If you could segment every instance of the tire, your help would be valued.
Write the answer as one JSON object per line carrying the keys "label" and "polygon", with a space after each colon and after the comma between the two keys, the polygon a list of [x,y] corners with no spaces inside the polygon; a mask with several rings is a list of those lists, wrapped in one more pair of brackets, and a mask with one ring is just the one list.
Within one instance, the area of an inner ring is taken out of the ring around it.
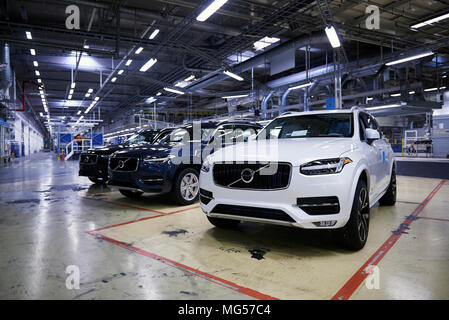
{"label": "tire", "polygon": [[90,181],[94,183],[95,184],[101,184],[102,182],[97,179],[98,178],[92,177],[88,177]]}
{"label": "tire", "polygon": [[143,192],[138,191],[134,191],[122,189],[119,189],[119,192],[123,195],[130,198],[138,198],[142,196]]}
{"label": "tire", "polygon": [[333,231],[334,238],[338,243],[351,250],[361,250],[365,245],[368,237],[370,208],[369,205],[369,192],[366,183],[362,180],[360,180],[357,185],[352,206],[350,218],[344,227]]}
{"label": "tire", "polygon": [[395,165],[392,170],[392,172],[389,186],[388,187],[386,192],[379,201],[379,204],[382,205],[390,206],[395,205],[396,201],[397,193],[396,172]]}
{"label": "tire", "polygon": [[171,195],[175,202],[181,205],[189,205],[194,203],[197,201],[199,193],[199,175],[198,171],[192,168],[186,168],[179,173],[175,179],[175,182],[172,188]]}
{"label": "tire", "polygon": [[210,217],[208,215],[207,217],[210,223],[219,228],[224,228],[226,229],[235,227],[241,222],[238,220],[226,219]]}

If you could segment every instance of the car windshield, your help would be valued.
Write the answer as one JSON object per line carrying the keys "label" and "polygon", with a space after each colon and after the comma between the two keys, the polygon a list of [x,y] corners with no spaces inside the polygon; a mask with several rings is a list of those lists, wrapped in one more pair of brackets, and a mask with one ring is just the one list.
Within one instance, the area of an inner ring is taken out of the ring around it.
{"label": "car windshield", "polygon": [[314,114],[279,118],[274,120],[261,131],[257,137],[257,139],[277,139],[300,138],[334,137],[352,137],[353,133],[353,118],[352,113],[332,113],[328,114]]}
{"label": "car windshield", "polygon": [[[192,127],[189,127],[185,128],[179,128],[174,130],[162,138],[158,139],[158,143],[162,144],[171,143],[177,143],[193,141],[195,137],[197,136],[193,134],[193,129]],[[201,127],[201,131],[200,133],[201,137],[201,141],[206,141],[210,133],[214,128],[206,127]]]}
{"label": "car windshield", "polygon": [[153,131],[142,131],[144,132],[139,132],[134,134],[130,137],[124,142],[125,145],[140,144],[147,143],[151,143],[157,132]]}

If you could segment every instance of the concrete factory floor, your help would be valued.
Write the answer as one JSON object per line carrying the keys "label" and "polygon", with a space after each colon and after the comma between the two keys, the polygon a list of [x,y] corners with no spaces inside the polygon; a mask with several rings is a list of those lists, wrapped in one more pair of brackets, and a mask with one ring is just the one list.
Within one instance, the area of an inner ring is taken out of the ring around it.
{"label": "concrete factory floor", "polygon": [[[272,299],[449,299],[449,184],[444,180],[398,176],[398,201],[395,207],[374,207],[371,212],[370,233],[366,247],[358,252],[351,252],[340,248],[333,243],[329,233],[257,224],[243,223],[235,230],[219,230],[209,224],[197,204],[187,207],[178,207],[172,204],[167,196],[146,196],[137,200],[127,199],[117,192],[91,184],[87,178],[77,176],[78,163],[74,161],[65,163],[57,162],[54,154],[42,153],[23,159],[18,159],[8,168],[0,168],[0,299]],[[80,289],[66,289],[66,268],[70,264],[80,268]],[[371,264],[378,264],[378,269],[370,269]]]}

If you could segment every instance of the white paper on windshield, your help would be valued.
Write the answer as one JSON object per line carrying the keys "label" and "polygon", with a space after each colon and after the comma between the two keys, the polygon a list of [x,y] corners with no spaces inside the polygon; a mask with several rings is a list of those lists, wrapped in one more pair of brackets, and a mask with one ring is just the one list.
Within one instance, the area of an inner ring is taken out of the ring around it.
{"label": "white paper on windshield", "polygon": [[307,135],[307,131],[309,130],[302,130],[298,131],[294,131],[291,133],[291,137],[305,136]]}

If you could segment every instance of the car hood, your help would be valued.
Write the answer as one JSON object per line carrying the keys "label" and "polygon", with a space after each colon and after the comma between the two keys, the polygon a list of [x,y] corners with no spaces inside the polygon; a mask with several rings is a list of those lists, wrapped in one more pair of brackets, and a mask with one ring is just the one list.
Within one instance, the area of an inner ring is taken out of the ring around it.
{"label": "car hood", "polygon": [[148,144],[144,145],[133,146],[116,151],[113,155],[115,157],[123,157],[138,158],[142,159],[151,156],[161,156],[170,154],[172,147],[169,145],[157,145]]}
{"label": "car hood", "polygon": [[315,160],[331,158],[338,158],[344,153],[355,149],[354,141],[350,138],[292,138],[290,139],[268,140],[258,140],[245,143],[240,143],[218,150],[209,158],[212,163],[216,162],[231,161],[255,161],[266,162],[270,161],[283,162],[288,162],[296,166]]}

